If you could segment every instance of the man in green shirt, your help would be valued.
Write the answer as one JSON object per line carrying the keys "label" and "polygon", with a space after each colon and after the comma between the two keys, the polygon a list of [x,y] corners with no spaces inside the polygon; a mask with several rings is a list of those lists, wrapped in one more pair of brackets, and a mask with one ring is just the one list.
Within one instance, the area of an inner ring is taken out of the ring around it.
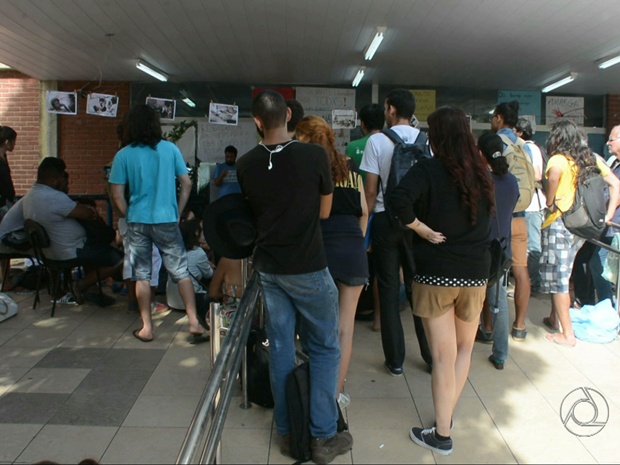
{"label": "man in green shirt", "polygon": [[[382,130],[385,122],[384,111],[382,106],[377,104],[368,104],[363,107],[359,113],[361,128],[364,137],[348,143],[346,147],[345,154],[355,161],[357,167],[359,167],[368,138],[373,134]],[[365,183],[365,171],[360,171],[361,175]]]}

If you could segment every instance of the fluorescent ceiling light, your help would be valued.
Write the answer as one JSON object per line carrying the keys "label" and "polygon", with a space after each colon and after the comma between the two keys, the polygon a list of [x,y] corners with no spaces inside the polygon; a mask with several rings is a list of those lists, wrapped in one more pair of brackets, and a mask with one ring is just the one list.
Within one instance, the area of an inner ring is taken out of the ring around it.
{"label": "fluorescent ceiling light", "polygon": [[598,68],[603,69],[605,69],[614,65],[620,63],[620,55],[614,57],[601,62],[598,64]]}
{"label": "fluorescent ceiling light", "polygon": [[574,81],[577,75],[577,73],[570,73],[570,75],[545,87],[541,90],[542,93],[546,93]]}
{"label": "fluorescent ceiling light", "polygon": [[186,97],[181,100],[189,106],[193,108],[197,105],[189,98],[187,97]]}
{"label": "fluorescent ceiling light", "polygon": [[143,62],[138,60],[136,67],[140,70],[150,75],[163,82],[165,82],[168,80],[168,76],[164,73],[154,68],[150,65],[148,65]]}
{"label": "fluorescent ceiling light", "polygon": [[354,87],[357,87],[361,81],[363,77],[365,72],[365,68],[363,67],[361,67],[358,71],[352,83],[353,88]]}
{"label": "fluorescent ceiling light", "polygon": [[371,43],[365,53],[365,59],[369,61],[373,58],[374,55],[384,38],[384,34],[386,30],[386,27],[377,28],[377,31]]}

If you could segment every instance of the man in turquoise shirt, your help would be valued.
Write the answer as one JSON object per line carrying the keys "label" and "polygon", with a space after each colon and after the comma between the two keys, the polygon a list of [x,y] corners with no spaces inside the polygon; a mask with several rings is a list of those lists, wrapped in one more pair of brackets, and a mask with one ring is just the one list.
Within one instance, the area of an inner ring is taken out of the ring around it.
{"label": "man in turquoise shirt", "polygon": [[[133,335],[142,342],[150,342],[154,339],[150,303],[151,299],[150,290],[152,243],[161,250],[163,262],[173,282],[177,283],[189,319],[190,333],[196,340],[205,336],[204,331],[197,318],[194,290],[189,273],[185,248],[178,225],[180,214],[186,206],[192,184],[182,154],[173,143],[163,140],[159,115],[156,111],[147,105],[138,105],[129,112],[122,128],[122,140],[127,144],[115,155],[110,176],[112,200],[120,215],[126,218],[128,228],[126,238],[129,243],[130,262],[133,268],[132,280],[136,281],[136,294],[143,324],[143,328],[134,330]],[[177,201],[175,180],[179,181],[181,188]],[[125,186],[129,187],[129,203],[125,198]]]}

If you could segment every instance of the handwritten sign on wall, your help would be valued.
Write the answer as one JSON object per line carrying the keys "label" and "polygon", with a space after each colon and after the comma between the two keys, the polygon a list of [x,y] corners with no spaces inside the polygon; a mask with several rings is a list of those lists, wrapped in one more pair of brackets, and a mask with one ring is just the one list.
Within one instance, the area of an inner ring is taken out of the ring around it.
{"label": "handwritten sign on wall", "polygon": [[541,123],[541,93],[536,91],[498,90],[498,103],[510,102],[516,100],[519,104],[519,115],[535,115],[536,119],[536,123]]}
{"label": "handwritten sign on wall", "polygon": [[[305,115],[317,115],[323,118],[332,126],[332,110],[355,110],[355,89],[304,87],[296,87],[296,98],[303,106]],[[340,151],[344,152],[346,144],[350,141],[350,130],[346,129],[335,129],[336,141],[337,146]]]}
{"label": "handwritten sign on wall", "polygon": [[565,118],[569,119],[579,126],[584,126],[584,97],[576,97],[546,96],[546,124],[551,125],[560,119]]}
{"label": "handwritten sign on wall", "polygon": [[414,94],[416,101],[416,108],[415,115],[418,120],[422,121],[426,121],[428,117],[436,108],[436,90],[416,89],[410,91]]}
{"label": "handwritten sign on wall", "polygon": [[198,122],[198,149],[197,156],[201,161],[211,163],[219,163],[224,162],[224,150],[226,146],[231,145],[235,146],[238,151],[239,157],[257,145],[258,141],[256,129],[254,122],[251,118],[240,118],[237,126],[219,125],[206,123],[206,121]]}

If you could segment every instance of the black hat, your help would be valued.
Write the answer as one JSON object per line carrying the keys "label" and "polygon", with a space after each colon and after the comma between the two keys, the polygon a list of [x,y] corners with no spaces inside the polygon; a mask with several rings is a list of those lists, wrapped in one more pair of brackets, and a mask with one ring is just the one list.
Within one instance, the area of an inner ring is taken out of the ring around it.
{"label": "black hat", "polygon": [[205,209],[203,217],[203,233],[206,241],[217,255],[232,259],[242,259],[252,255],[257,235],[251,208],[249,203],[242,194],[229,194],[209,204]]}

